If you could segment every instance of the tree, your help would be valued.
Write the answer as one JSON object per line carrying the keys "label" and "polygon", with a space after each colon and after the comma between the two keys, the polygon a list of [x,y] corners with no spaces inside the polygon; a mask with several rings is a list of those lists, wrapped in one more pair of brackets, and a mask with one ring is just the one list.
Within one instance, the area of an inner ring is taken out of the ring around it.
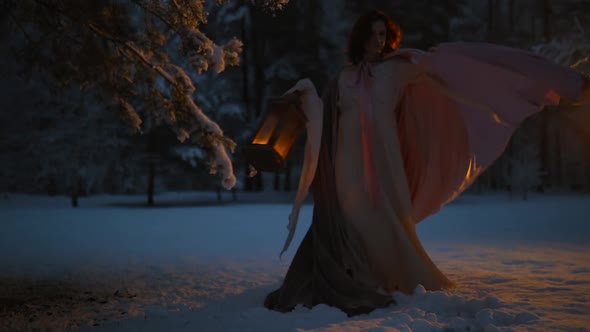
{"label": "tree", "polygon": [[[559,64],[583,70],[583,63],[587,62],[590,51],[590,31],[586,28],[590,19],[590,15],[588,11],[590,4],[571,1],[552,2],[544,0],[543,5],[545,39],[540,43],[535,44],[532,48],[533,51]],[[563,153],[561,148],[567,140],[565,132],[572,130],[578,132],[578,136],[581,141],[586,141],[586,132],[582,131],[572,122],[559,118],[572,115],[572,112],[562,112],[570,101],[566,101],[559,112],[552,112],[554,118],[548,119],[549,114],[544,114],[543,125],[543,142],[542,149],[543,162],[548,174],[548,183],[554,186],[560,186],[564,184],[568,155]]]}
{"label": "tree", "polygon": [[504,173],[505,179],[510,185],[510,189],[511,197],[513,192],[520,191],[524,200],[528,200],[528,192],[542,183],[542,178],[543,174],[539,148],[537,144],[524,133],[520,132],[513,137],[511,146],[515,151],[511,157],[507,157],[508,161],[507,166]]}
{"label": "tree", "polygon": [[1,162],[4,166],[5,177],[0,190],[28,192],[38,192],[44,190],[51,195],[60,193],[69,194],[72,198],[72,205],[77,206],[79,196],[92,191],[102,191],[101,185],[107,175],[105,170],[117,162],[116,151],[127,143],[127,133],[112,113],[106,113],[91,103],[88,97],[78,92],[77,98],[73,98],[77,91],[69,91],[67,100],[52,96],[40,81],[26,83],[9,73],[2,78],[2,86],[10,90],[2,100],[0,119],[3,135],[0,139],[2,147]]}
{"label": "tree", "polygon": [[[69,0],[7,0],[3,13],[8,20],[4,28],[20,33],[21,38],[12,40],[15,53],[25,66],[24,76],[30,76],[38,70],[45,72],[54,80],[54,93],[60,93],[70,87],[76,87],[84,91],[92,91],[96,103],[116,111],[127,126],[138,132],[145,132],[151,129],[143,122],[149,118],[151,127],[165,124],[173,130],[180,141],[189,140],[207,151],[209,169],[221,174],[223,185],[228,188],[234,186],[235,178],[228,151],[234,151],[235,143],[224,135],[220,127],[206,115],[192,98],[195,91],[194,76],[211,70],[220,73],[229,65],[238,65],[242,44],[238,39],[232,39],[223,45],[216,44],[201,31],[201,26],[208,22],[203,0],[135,0],[119,1],[89,0],[85,1]],[[266,8],[280,8],[288,1],[255,1]]]}
{"label": "tree", "polygon": [[[251,138],[266,104],[268,96],[282,93],[299,78],[307,76],[314,76],[322,73],[321,65],[317,59],[318,43],[311,45],[317,37],[316,9],[319,3],[291,2],[278,13],[269,11],[250,2],[235,0],[228,0],[213,12],[216,20],[212,33],[220,37],[235,34],[241,35],[245,43],[242,54],[244,61],[238,78],[234,78],[228,85],[233,84],[233,89],[225,89],[225,91],[241,92],[241,102],[235,100],[236,95],[224,94],[233,108],[241,107],[244,111],[242,131],[237,138],[241,144]],[[252,177],[248,176],[248,164],[244,163],[244,191],[263,190],[262,173],[258,172]],[[236,160],[243,160],[238,150]],[[274,180],[278,180],[277,173]]]}
{"label": "tree", "polygon": [[[452,40],[478,41],[485,40],[481,27],[485,26],[486,18],[493,30],[493,42],[519,48],[528,49],[564,66],[574,66],[579,70],[583,70],[578,64],[583,62],[589,51],[588,27],[590,23],[590,3],[586,1],[568,0],[557,1],[537,0],[502,0],[484,1],[468,0],[461,10],[461,18],[453,24]],[[581,126],[574,126],[575,121],[568,121],[573,114],[577,117],[578,124],[583,122],[582,111],[567,111],[563,106],[559,110],[547,109],[531,117],[529,125],[524,126],[516,131],[515,135],[523,134],[539,139],[544,182],[537,188],[542,191],[549,186],[560,186],[577,183],[580,176],[575,176],[572,170],[581,163],[576,160],[579,154],[572,151],[583,141],[587,141],[587,135]],[[508,178],[502,175],[504,169],[509,168],[514,155],[519,153],[517,149],[509,146],[504,155],[497,160],[478,180],[478,188],[487,187],[505,188],[510,185]]]}

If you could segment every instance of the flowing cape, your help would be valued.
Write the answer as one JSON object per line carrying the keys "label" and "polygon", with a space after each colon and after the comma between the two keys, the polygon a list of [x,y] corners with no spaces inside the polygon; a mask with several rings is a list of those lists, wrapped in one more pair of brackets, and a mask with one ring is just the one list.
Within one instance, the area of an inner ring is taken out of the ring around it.
{"label": "flowing cape", "polygon": [[[522,121],[548,105],[558,105],[562,98],[575,102],[581,98],[584,85],[583,75],[575,70],[558,65],[536,54],[522,50],[489,44],[456,42],[440,44],[428,52],[414,49],[400,49],[391,56],[403,58],[415,65],[417,75],[407,83],[399,103],[394,111],[397,116],[401,150],[411,196],[414,222],[418,223],[437,211],[460,194],[488,167],[502,154],[512,134]],[[323,104],[310,80],[300,80],[288,93],[297,90],[304,92],[302,108],[308,120],[306,145],[303,168],[288,225],[289,234],[281,254],[287,250],[294,234],[300,209],[312,183],[316,170],[322,134]]]}

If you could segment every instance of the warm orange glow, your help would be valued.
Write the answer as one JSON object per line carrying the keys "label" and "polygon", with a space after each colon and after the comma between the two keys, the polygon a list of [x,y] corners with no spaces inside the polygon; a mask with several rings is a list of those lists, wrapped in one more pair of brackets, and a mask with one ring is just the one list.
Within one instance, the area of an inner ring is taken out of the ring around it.
{"label": "warm orange glow", "polygon": [[251,144],[268,144],[278,124],[279,120],[278,116],[269,116],[260,129],[256,134]]}
{"label": "warm orange glow", "polygon": [[549,90],[544,97],[545,99],[546,100],[556,105],[559,104],[560,100],[560,96],[553,90]]}
{"label": "warm orange glow", "polygon": [[271,99],[269,103],[269,109],[263,117],[261,124],[250,144],[249,155],[254,166],[262,170],[274,170],[281,169],[285,163],[291,150],[305,125],[305,116],[301,110],[294,101],[290,99],[283,98],[279,99]]}
{"label": "warm orange glow", "polygon": [[476,160],[472,157],[470,160],[465,176],[461,184],[457,190],[455,196],[454,194],[452,199],[454,199],[455,198],[457,193],[461,193],[465,190],[466,190],[468,186],[472,184],[474,177],[478,176],[481,171],[481,167],[477,167]]}
{"label": "warm orange glow", "polygon": [[465,182],[469,182],[469,181],[471,177],[474,164],[474,162],[473,157],[470,161],[467,172],[465,178]]}
{"label": "warm orange glow", "polygon": [[293,126],[285,126],[281,132],[274,145],[274,150],[284,159],[286,159],[290,149],[293,145],[298,136],[297,134],[300,128]]}
{"label": "warm orange glow", "polygon": [[590,79],[589,82],[582,92],[582,94],[579,100],[574,103],[573,106],[582,106],[586,105],[590,106]]}

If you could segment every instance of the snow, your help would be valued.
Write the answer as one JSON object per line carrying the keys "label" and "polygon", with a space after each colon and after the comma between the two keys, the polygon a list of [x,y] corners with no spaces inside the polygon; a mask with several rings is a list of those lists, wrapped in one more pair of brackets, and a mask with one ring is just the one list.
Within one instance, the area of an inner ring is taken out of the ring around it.
{"label": "snow", "polygon": [[419,286],[412,295],[392,294],[398,304],[350,319],[336,309],[321,304],[311,310],[300,307],[288,315],[270,311],[261,306],[265,295],[278,286],[309,223],[313,206],[305,205],[301,212],[301,224],[291,249],[279,261],[278,254],[287,232],[286,227],[292,193],[269,193],[272,197],[238,194],[238,202],[216,202],[216,193],[167,193],[156,196],[157,208],[146,208],[144,196],[99,196],[82,198],[78,209],[69,207],[69,198],[5,194],[0,196],[0,330],[47,328],[81,331],[437,331],[545,331],[549,330],[590,331],[590,226],[587,219],[590,196],[530,194],[528,201],[510,200],[508,194],[464,195],[418,226],[419,236],[434,261],[459,286],[453,291],[430,292]]}
{"label": "snow", "polygon": [[197,146],[191,146],[187,147],[185,146],[174,149],[174,153],[182,158],[182,160],[189,162],[192,167],[197,167],[198,163],[206,157],[206,152],[201,148]]}

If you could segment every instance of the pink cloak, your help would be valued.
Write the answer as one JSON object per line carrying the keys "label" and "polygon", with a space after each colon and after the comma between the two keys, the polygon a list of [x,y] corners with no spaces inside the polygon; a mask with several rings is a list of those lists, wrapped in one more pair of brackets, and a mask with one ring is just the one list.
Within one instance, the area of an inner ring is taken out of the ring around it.
{"label": "pink cloak", "polygon": [[[572,102],[580,99],[585,86],[584,76],[575,70],[558,65],[538,55],[523,50],[490,44],[454,42],[441,44],[428,52],[412,49],[399,49],[390,58],[405,58],[414,65],[414,73],[410,78],[400,77],[406,84],[396,110],[400,143],[413,209],[414,222],[418,223],[458,196],[489,166],[502,154],[512,134],[522,121],[547,105],[558,105],[562,97]],[[289,235],[282,252],[287,249],[294,233],[300,208],[308,192],[314,177],[318,158],[322,124],[322,102],[310,80],[304,78],[286,93],[296,90],[304,91],[303,109],[308,119],[306,149],[303,168],[292,212],[289,217]]]}
{"label": "pink cloak", "polygon": [[561,97],[576,102],[587,84],[581,74],[524,51],[486,44],[449,43],[440,45],[431,52],[403,49],[382,61],[343,68],[322,101],[309,79],[300,80],[288,93],[297,90],[302,91],[302,108],[307,118],[307,138],[303,168],[293,209],[289,217],[289,235],[282,252],[287,249],[294,234],[300,208],[309,190],[314,193],[314,210],[312,223],[296,253],[281,287],[267,295],[265,306],[271,310],[289,311],[299,304],[311,307],[319,303],[336,306],[352,316],[391,304],[393,291],[412,292],[418,284],[430,290],[453,287],[453,283],[434,264],[420,243],[416,231],[416,224],[435,212],[462,192],[502,153],[511,135],[522,121],[547,105],[560,103]]}

